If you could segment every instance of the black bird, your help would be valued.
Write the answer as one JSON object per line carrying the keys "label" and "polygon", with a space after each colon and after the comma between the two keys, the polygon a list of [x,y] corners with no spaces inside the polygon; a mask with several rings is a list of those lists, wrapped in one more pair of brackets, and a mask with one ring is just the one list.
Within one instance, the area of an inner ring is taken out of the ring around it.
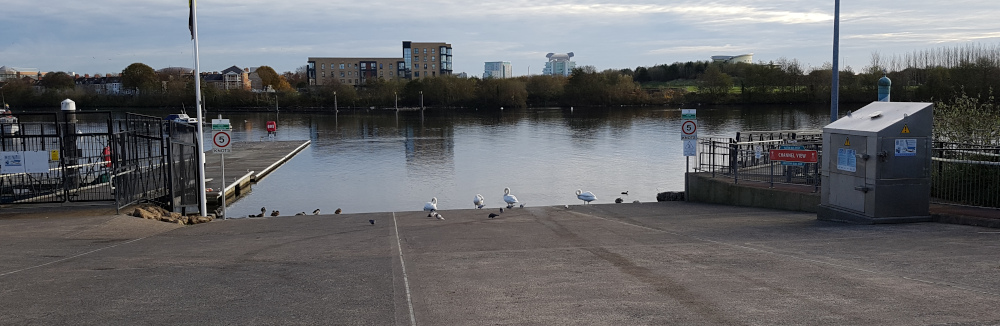
{"label": "black bird", "polygon": [[623,191],[625,192],[622,192],[620,193],[627,196],[628,195],[628,191]]}
{"label": "black bird", "polygon": [[341,214],[342,211],[339,207],[336,211],[335,209],[335,214]]}
{"label": "black bird", "polygon": [[504,212],[504,208],[500,208],[500,213],[503,213]]}
{"label": "black bird", "polygon": [[489,214],[489,218],[492,218],[490,219],[500,216],[499,214],[491,213]]}
{"label": "black bird", "polygon": [[616,198],[615,203],[623,203],[623,199],[620,197],[618,198]]}
{"label": "black bird", "polygon": [[370,224],[374,225],[375,224],[375,220],[373,219],[371,219],[369,220]]}
{"label": "black bird", "polygon": [[319,215],[320,213],[320,209],[317,209],[313,211],[313,215]]}

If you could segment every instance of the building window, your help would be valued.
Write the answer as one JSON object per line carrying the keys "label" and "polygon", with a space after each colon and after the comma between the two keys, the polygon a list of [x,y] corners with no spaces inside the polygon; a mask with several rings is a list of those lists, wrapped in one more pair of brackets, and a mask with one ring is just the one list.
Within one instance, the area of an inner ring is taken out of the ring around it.
{"label": "building window", "polygon": [[431,54],[434,54],[435,53],[435,49],[432,48],[431,50]]}
{"label": "building window", "polygon": [[413,64],[413,69],[419,69],[419,64],[415,64],[417,63]]}
{"label": "building window", "polygon": [[424,68],[426,71],[427,67],[427,64],[424,64],[423,66],[423,70]]}
{"label": "building window", "polygon": [[421,76],[420,75],[419,71],[415,72],[414,71],[414,76],[417,77]]}
{"label": "building window", "polygon": [[325,70],[325,63],[324,63],[322,64],[321,65],[321,70]]}
{"label": "building window", "polygon": [[327,76],[325,74],[325,70],[324,72],[322,72],[321,76],[323,77]]}
{"label": "building window", "polygon": [[391,71],[389,71],[389,76],[392,77],[393,76],[393,72]]}
{"label": "building window", "polygon": [[381,63],[379,63],[379,69],[383,69],[383,64]]}
{"label": "building window", "polygon": [[427,53],[427,49],[425,47],[423,50],[424,55],[425,54]]}
{"label": "building window", "polygon": [[340,77],[345,77],[345,74],[342,70],[340,73]]}
{"label": "building window", "polygon": [[416,61],[420,61],[419,56],[414,56],[414,60]]}
{"label": "building window", "polygon": [[358,79],[355,79],[354,82],[355,84],[359,84]]}
{"label": "building window", "polygon": [[432,64],[431,67],[431,69],[436,69],[436,65],[434,64]]}
{"label": "building window", "polygon": [[345,65],[342,63],[340,64],[339,65],[339,69],[345,69]]}
{"label": "building window", "polygon": [[345,83],[345,80],[344,79],[340,79],[340,83]]}
{"label": "building window", "polygon": [[434,62],[436,58],[436,56],[431,56],[431,61]]}

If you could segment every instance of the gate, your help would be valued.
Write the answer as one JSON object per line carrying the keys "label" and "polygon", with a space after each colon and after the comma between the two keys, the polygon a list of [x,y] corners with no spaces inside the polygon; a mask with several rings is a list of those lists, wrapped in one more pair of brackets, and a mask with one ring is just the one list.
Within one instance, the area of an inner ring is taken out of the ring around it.
{"label": "gate", "polygon": [[165,121],[160,118],[129,113],[124,119],[116,120],[117,129],[114,153],[116,165],[114,176],[115,199],[119,208],[142,202],[151,202],[175,212],[185,214],[198,212],[200,199],[198,195],[197,142],[196,126],[172,121]]}
{"label": "gate", "polygon": [[139,202],[152,202],[173,211],[184,213],[196,213],[199,205],[197,167],[196,126],[164,120],[158,117],[125,113],[124,118],[114,119],[110,111],[72,111],[60,113],[18,113],[16,121],[0,121],[0,179],[0,204],[32,204],[103,201],[114,202],[119,209]]}
{"label": "gate", "polygon": [[0,180],[0,203],[41,203],[107,201],[112,200],[109,181],[112,163],[109,153],[111,140],[110,124],[111,112],[90,111],[61,114],[55,113],[18,113],[16,123],[3,123],[0,127],[0,164],[4,164]]}

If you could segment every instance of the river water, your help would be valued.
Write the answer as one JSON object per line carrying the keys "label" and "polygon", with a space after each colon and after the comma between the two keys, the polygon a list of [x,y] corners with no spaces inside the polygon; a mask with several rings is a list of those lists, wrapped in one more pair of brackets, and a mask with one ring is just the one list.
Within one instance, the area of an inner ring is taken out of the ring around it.
{"label": "river water", "polygon": [[[268,141],[265,122],[271,120],[278,122],[277,140],[312,140],[312,145],[256,185],[249,195],[229,205],[229,216],[243,216],[259,213],[261,206],[288,215],[320,209],[326,214],[339,209],[351,213],[421,210],[424,203],[436,196],[439,209],[472,209],[475,194],[483,194],[488,208],[497,208],[505,205],[502,199],[505,186],[526,206],[582,204],[575,194],[576,189],[593,192],[597,197],[596,203],[612,203],[619,197],[626,201],[654,202],[657,192],[683,190],[684,157],[682,148],[680,108],[644,107],[640,108],[542,108],[491,110],[473,110],[431,109],[424,111],[363,110],[324,114],[264,112],[223,114],[233,123],[233,141]],[[829,120],[829,108],[825,106],[749,106],[700,108],[697,112],[699,136],[733,137],[736,131],[821,129]]]}

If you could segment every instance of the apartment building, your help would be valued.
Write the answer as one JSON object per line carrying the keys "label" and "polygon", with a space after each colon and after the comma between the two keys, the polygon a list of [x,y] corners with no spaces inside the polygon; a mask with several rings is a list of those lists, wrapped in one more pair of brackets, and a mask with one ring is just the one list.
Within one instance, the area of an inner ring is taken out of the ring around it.
{"label": "apartment building", "polygon": [[512,67],[511,62],[507,61],[501,61],[497,62],[485,62],[484,67],[484,73],[483,78],[508,78],[512,77]]}
{"label": "apartment building", "polygon": [[356,86],[364,85],[368,80],[382,78],[386,79],[397,78],[415,79],[452,74],[452,49],[450,44],[438,42],[419,42],[403,41],[402,46],[402,57],[376,58],[318,57],[309,57],[307,63],[307,73],[310,85],[327,85],[335,83]]}

